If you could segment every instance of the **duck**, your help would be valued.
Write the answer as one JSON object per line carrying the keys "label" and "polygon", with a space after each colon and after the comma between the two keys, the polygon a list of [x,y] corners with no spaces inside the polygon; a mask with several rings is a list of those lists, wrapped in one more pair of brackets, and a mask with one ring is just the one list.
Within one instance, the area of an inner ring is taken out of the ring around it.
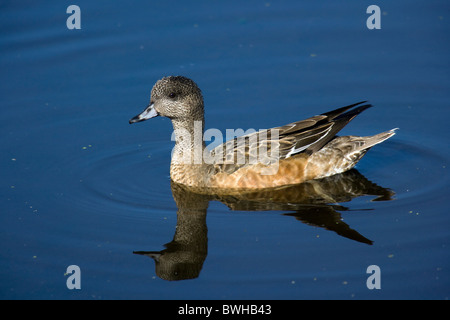
{"label": "duck", "polygon": [[170,178],[175,183],[194,188],[221,190],[252,190],[272,188],[298,184],[311,180],[324,178],[345,172],[353,168],[369,149],[395,135],[397,128],[370,136],[337,136],[337,133],[359,114],[372,106],[366,100],[281,126],[252,132],[229,140],[211,150],[206,146],[204,137],[205,129],[204,100],[201,90],[193,80],[184,76],[167,76],[157,81],[151,90],[150,103],[142,112],[129,120],[130,125],[160,116],[169,118],[173,125],[175,140],[170,167]]}

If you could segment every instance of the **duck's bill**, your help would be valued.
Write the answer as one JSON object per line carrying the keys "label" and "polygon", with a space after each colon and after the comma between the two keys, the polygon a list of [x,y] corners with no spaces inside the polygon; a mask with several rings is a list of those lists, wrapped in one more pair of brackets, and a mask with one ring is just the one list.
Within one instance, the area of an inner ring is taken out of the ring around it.
{"label": "duck's bill", "polygon": [[143,121],[150,119],[159,115],[157,111],[155,109],[153,104],[150,104],[143,112],[129,120],[129,122],[130,124]]}

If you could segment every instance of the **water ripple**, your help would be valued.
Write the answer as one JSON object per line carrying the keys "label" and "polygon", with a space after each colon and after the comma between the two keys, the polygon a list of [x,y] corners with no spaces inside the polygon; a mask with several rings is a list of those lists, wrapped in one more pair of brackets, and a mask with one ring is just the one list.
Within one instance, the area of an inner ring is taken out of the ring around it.
{"label": "water ripple", "polygon": [[[110,215],[118,215],[133,216],[139,218],[145,218],[149,211],[162,213],[173,212],[174,202],[170,192],[169,169],[166,154],[171,152],[168,146],[158,141],[145,144],[113,148],[100,152],[93,152],[92,157],[85,157],[72,161],[78,165],[77,170],[81,173],[80,186],[70,196],[72,201],[77,205],[89,210]],[[161,179],[161,172],[167,172],[167,179]]]}

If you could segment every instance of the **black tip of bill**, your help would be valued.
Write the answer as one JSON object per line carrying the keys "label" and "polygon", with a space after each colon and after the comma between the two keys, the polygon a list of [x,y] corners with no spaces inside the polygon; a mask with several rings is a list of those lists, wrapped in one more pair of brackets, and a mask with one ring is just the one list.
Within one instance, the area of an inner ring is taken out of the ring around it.
{"label": "black tip of bill", "polygon": [[157,111],[155,109],[153,105],[154,104],[150,104],[143,112],[134,117],[129,120],[129,124],[133,124],[134,123],[143,121],[155,117],[159,115]]}
{"label": "black tip of bill", "polygon": [[134,117],[129,120],[129,124],[138,123],[136,122],[144,121],[144,119],[140,119],[139,116],[140,115],[138,115]]}

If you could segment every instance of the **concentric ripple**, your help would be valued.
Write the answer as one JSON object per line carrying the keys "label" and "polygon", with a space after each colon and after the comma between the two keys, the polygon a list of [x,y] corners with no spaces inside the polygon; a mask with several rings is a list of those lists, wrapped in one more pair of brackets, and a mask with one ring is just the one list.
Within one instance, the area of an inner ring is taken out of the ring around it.
{"label": "concentric ripple", "polygon": [[153,142],[145,144],[122,146],[101,151],[90,151],[90,156],[77,159],[76,169],[79,173],[79,188],[74,188],[69,197],[74,205],[80,206],[85,209],[104,214],[122,215],[140,218],[146,217],[150,211],[165,212],[169,211],[173,214],[174,202],[171,194],[169,174],[170,145],[158,142]]}

